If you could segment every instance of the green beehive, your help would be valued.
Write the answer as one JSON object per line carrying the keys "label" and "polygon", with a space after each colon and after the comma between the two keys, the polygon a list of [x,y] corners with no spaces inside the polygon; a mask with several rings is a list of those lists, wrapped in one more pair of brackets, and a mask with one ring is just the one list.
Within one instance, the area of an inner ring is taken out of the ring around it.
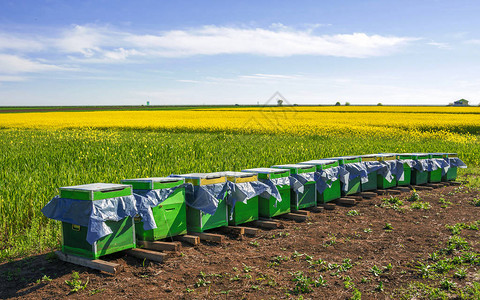
{"label": "green beehive", "polygon": [[[400,186],[408,186],[411,184],[412,176],[412,168],[407,163],[403,163],[404,176],[403,180],[401,180],[397,179],[397,185]],[[400,160],[409,160],[413,159],[411,154],[396,154],[397,159]]]}
{"label": "green beehive", "polygon": [[[416,185],[426,184],[428,181],[428,171],[421,171],[414,168],[412,168],[411,171],[411,184]],[[405,157],[410,157],[410,159],[417,160],[425,160],[429,158],[429,155],[425,153],[407,153],[403,154],[399,154],[400,159],[407,158]]]}
{"label": "green beehive", "polygon": [[[88,227],[62,222],[62,252],[92,259],[97,259],[102,256],[127,249],[136,248],[135,237],[135,230],[133,220],[130,216],[118,221],[106,221],[105,224],[114,232],[101,238],[92,244],[88,243],[86,239]],[[88,201],[95,201],[112,198],[132,195],[132,187],[128,185],[101,183],[96,183],[76,186],[64,187],[60,187],[60,197],[63,198]]]}
{"label": "green beehive", "polygon": [[[376,190],[377,188],[377,178],[378,174],[376,170],[372,172],[368,173],[368,181],[364,183],[361,183],[361,190],[363,191],[367,191]],[[361,155],[362,162],[377,162],[378,160],[378,155],[374,154],[369,154],[367,155]]]}
{"label": "green beehive", "polygon": [[[187,233],[185,191],[185,187],[179,187],[166,199],[157,206],[151,208],[152,212],[157,228],[149,230],[144,230],[144,225],[139,217],[135,217],[135,226],[136,236],[138,240],[147,241],[153,241]],[[132,185],[134,193],[144,196],[149,192],[153,190],[159,190],[177,187],[184,183],[184,178],[166,177],[156,177],[152,178],[143,178],[122,180],[122,183]]]}
{"label": "green beehive", "polygon": [[[255,196],[249,199],[248,199],[246,204],[242,202],[236,202],[233,210],[233,214],[231,214],[231,206],[227,204],[228,213],[232,215],[231,216],[228,221],[228,224],[234,226],[248,222],[258,220],[259,213],[258,210],[258,200],[259,196]],[[226,171],[224,174],[229,182],[238,183],[251,182],[258,181],[258,176],[254,173]]]}
{"label": "green beehive", "polygon": [[[332,182],[328,182],[331,186],[326,188],[322,193],[317,192],[317,203],[320,204],[326,203],[333,200],[341,198],[341,187],[340,178]],[[338,160],[330,160],[324,159],[326,160],[312,160],[304,162],[298,163],[300,164],[315,165],[318,172],[322,172],[323,170],[339,166]]]}
{"label": "green beehive", "polygon": [[[392,182],[388,182],[382,175],[378,174],[377,177],[377,186],[379,189],[383,189],[390,188],[397,186],[397,182],[398,180],[396,175],[392,173],[393,177]],[[377,157],[379,161],[389,162],[394,161],[396,161],[396,154],[378,154]],[[404,167],[405,169],[405,164]]]}
{"label": "green beehive", "polygon": [[[290,204],[292,210],[297,210],[305,208],[312,207],[317,205],[317,200],[316,183],[312,177],[312,181],[309,181],[304,184],[304,189],[303,193],[296,192],[292,189],[290,194],[291,206]],[[292,175],[296,174],[313,173],[317,170],[315,165],[299,164],[286,164],[284,165],[276,165],[272,166],[273,168],[288,169],[290,170],[290,174]]]}
{"label": "green beehive", "polygon": [[[348,185],[348,189],[349,190],[345,191],[343,182],[341,185],[341,192],[343,196],[348,195],[355,194],[361,192],[361,180],[360,176],[356,177],[356,178],[349,180]],[[358,156],[346,156],[342,157],[328,158],[330,160],[335,159],[333,160],[338,160],[340,166],[345,165],[352,163],[357,163],[362,161],[362,158]]]}
{"label": "green beehive", "polygon": [[[208,214],[187,205],[187,225],[188,231],[197,232],[202,232],[210,229],[228,226],[228,214],[226,201],[225,197],[227,193],[226,191],[223,199],[219,200],[217,209],[213,215]],[[226,177],[221,173],[192,173],[188,174],[176,175],[185,178],[185,183],[191,183],[195,186],[204,186],[226,182]]]}
{"label": "green beehive", "polygon": [[[442,180],[442,168],[438,168],[437,170],[431,171],[428,172],[428,182],[433,183],[441,182]],[[432,159],[442,159],[443,157],[444,156],[440,153],[429,153],[429,158]]]}
{"label": "green beehive", "polygon": [[[276,185],[279,192],[282,200],[281,202],[277,202],[276,198],[272,196],[266,197],[260,195],[259,200],[259,216],[269,218],[279,215],[291,212],[290,205],[290,184],[286,184],[284,185]],[[251,169],[244,170],[241,172],[250,172],[258,174],[258,178],[260,181],[264,181],[272,179],[290,177],[290,170],[286,169],[268,168],[255,168]]]}
{"label": "green beehive", "polygon": [[[450,166],[450,167],[447,172],[447,173],[442,176],[442,181],[446,182],[447,181],[452,181],[456,180],[458,168]],[[458,157],[457,153],[441,153],[444,159],[446,159],[448,162],[450,158],[458,158]]]}

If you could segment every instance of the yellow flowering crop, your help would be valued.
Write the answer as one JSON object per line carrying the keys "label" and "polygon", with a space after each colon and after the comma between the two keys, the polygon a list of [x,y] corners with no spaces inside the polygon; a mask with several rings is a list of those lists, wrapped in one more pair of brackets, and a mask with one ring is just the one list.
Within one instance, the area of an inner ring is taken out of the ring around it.
{"label": "yellow flowering crop", "polygon": [[466,142],[476,140],[476,137],[467,133],[476,133],[480,127],[480,108],[446,107],[331,107],[264,107],[175,110],[128,111],[61,112],[31,113],[0,114],[0,128],[30,128],[47,129],[84,128],[155,129],[173,131],[214,132],[222,131],[244,133],[280,133],[298,135],[329,135],[346,133],[356,135],[372,135],[387,136],[395,133],[406,132],[420,137],[441,135],[447,139]]}

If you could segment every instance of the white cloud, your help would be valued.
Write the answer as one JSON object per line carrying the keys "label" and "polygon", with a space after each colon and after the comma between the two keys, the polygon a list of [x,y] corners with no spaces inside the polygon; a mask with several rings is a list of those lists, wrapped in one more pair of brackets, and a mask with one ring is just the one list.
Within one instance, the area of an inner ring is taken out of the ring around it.
{"label": "white cloud", "polygon": [[0,75],[0,82],[16,82],[25,81],[26,79],[26,78],[19,76],[18,76]]}
{"label": "white cloud", "polygon": [[124,60],[128,58],[130,56],[141,55],[145,55],[135,49],[127,50],[123,48],[119,48],[112,51],[106,51],[104,52],[104,56],[106,59],[117,60]]}
{"label": "white cloud", "polygon": [[451,49],[451,46],[447,43],[445,43],[432,41],[427,43],[429,45],[434,46],[440,49]]}
{"label": "white cloud", "polygon": [[[130,44],[126,39],[130,34],[126,32],[119,32],[107,27],[97,27],[88,25],[84,26],[76,25],[75,26],[63,31],[60,37],[54,39],[54,47],[60,51],[69,54],[70,58],[76,61],[98,63],[105,63],[123,61],[132,56],[144,56],[142,52],[132,48]],[[81,55],[77,57],[71,55]]]}
{"label": "white cloud", "polygon": [[192,83],[210,84],[221,83],[234,83],[239,84],[262,83],[260,82],[269,83],[274,83],[286,80],[296,80],[301,79],[303,80],[308,78],[301,75],[295,75],[273,74],[266,74],[258,73],[256,74],[241,75],[233,77],[206,77],[200,80],[184,79],[180,79],[176,80],[177,82]]}
{"label": "white cloud", "polygon": [[63,68],[54,65],[46,64],[34,61],[29,59],[14,55],[6,54],[0,54],[0,72],[3,74],[14,74],[27,73],[47,71],[62,70]]}
{"label": "white cloud", "polygon": [[100,52],[102,44],[106,45],[109,43],[105,43],[105,39],[107,39],[107,36],[103,34],[103,30],[100,28],[94,28],[86,26],[80,26],[76,25],[71,29],[65,30],[60,38],[54,38],[54,45],[62,51],[68,53],[78,53],[82,54],[86,57],[92,57],[96,52]]}
{"label": "white cloud", "polygon": [[274,29],[267,29],[257,28],[247,29],[226,27],[206,26],[199,29],[169,31],[158,35],[132,35],[126,36],[125,40],[136,47],[152,50],[154,54],[159,56],[176,57],[196,55],[241,54],[247,54],[283,57],[297,55],[308,55],[354,57],[363,57],[387,55],[415,40],[417,38],[370,35],[363,33],[328,35],[313,35],[310,30],[302,31],[276,25]]}
{"label": "white cloud", "polygon": [[249,75],[245,75],[239,76],[240,78],[251,79],[270,79],[275,80],[290,79],[298,79],[302,77],[298,75],[292,75],[272,74],[263,74],[259,73],[257,74]]}
{"label": "white cloud", "polygon": [[7,33],[0,32],[0,50],[9,50],[22,51],[27,52],[38,51],[44,48],[43,42],[38,41],[36,37],[17,37]]}
{"label": "white cloud", "polygon": [[413,41],[417,38],[374,35],[362,33],[327,35],[315,35],[312,30],[323,24],[311,25],[306,30],[299,30],[280,24],[273,24],[268,28],[244,28],[209,26],[184,30],[176,30],[166,31],[156,34],[138,34],[89,25],[78,25],[63,31],[60,37],[53,39],[53,44],[58,50],[73,55],[78,54],[85,58],[91,58],[93,62],[100,62],[122,60],[132,56],[159,57],[181,57],[197,55],[242,54],[282,57],[298,55],[332,56],[347,57],[364,57],[388,55]]}
{"label": "white cloud", "polygon": [[470,40],[466,40],[465,43],[470,44],[476,45],[480,45],[480,39],[472,39]]}
{"label": "white cloud", "polygon": [[[274,24],[267,28],[243,28],[219,26],[205,26],[191,29],[166,31],[154,34],[141,34],[117,30],[107,26],[85,25],[77,25],[59,30],[56,36],[46,36],[0,32],[0,74],[13,74],[48,71],[62,69],[54,64],[68,60],[79,65],[102,63],[123,63],[127,62],[144,63],[156,58],[183,57],[198,55],[255,55],[275,57],[284,57],[301,55],[320,56],[354,57],[358,58],[388,55],[416,40],[417,38],[374,35],[360,33],[325,35],[315,34],[313,29],[323,25],[309,25],[307,29],[300,30],[280,24]],[[249,78],[266,79],[279,79],[288,77],[280,77],[270,74],[255,74]]]}
{"label": "white cloud", "polygon": [[192,80],[184,79],[175,80],[178,82],[189,83],[199,83],[202,81]]}

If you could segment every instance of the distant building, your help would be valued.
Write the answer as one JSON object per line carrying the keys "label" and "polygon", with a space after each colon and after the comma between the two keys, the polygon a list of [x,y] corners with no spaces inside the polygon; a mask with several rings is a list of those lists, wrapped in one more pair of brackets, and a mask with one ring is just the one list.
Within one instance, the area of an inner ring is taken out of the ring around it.
{"label": "distant building", "polygon": [[465,99],[461,99],[456,101],[453,103],[453,106],[469,106],[469,101]]}

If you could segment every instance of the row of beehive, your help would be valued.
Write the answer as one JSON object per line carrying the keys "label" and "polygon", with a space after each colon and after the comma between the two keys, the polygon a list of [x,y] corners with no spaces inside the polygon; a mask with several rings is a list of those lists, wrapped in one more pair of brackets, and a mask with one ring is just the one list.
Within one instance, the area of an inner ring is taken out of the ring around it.
{"label": "row of beehive", "polygon": [[[198,232],[229,225],[237,225],[256,220],[260,217],[268,218],[284,214],[294,210],[311,207],[337,199],[344,195],[349,195],[364,191],[416,184],[454,180],[457,175],[457,166],[450,166],[449,161],[454,158],[458,160],[456,154],[420,154],[379,154],[352,156],[315,160],[289,165],[276,165],[271,168],[246,169],[240,172],[194,173],[165,177],[122,180],[122,184],[94,184],[60,188],[60,199],[80,202],[113,200],[135,195],[137,200],[149,202],[151,212],[156,228],[146,230],[141,216],[128,216],[119,220],[103,217],[111,233],[103,236],[92,242],[87,242],[88,231],[93,230],[90,221],[87,226],[75,225],[64,212],[62,217],[53,217],[44,212],[48,216],[62,221],[62,252],[92,258],[135,247],[136,239],[141,240],[152,241],[192,232]],[[214,198],[209,198],[216,206],[215,212],[207,213],[197,206],[199,197],[197,189],[215,185],[221,193]],[[264,186],[242,201],[228,202],[228,197],[232,197],[232,190],[254,183]],[[442,160],[450,167],[431,170],[413,167],[412,162],[419,163],[433,159]],[[394,174],[388,178],[380,168],[390,168],[389,163],[393,168],[400,167],[402,175]],[[162,191],[168,191],[158,204],[150,199]],[[229,182],[230,188],[219,188]],[[358,175],[353,177],[355,170],[359,170]],[[337,174],[333,176],[321,176],[327,174]],[[295,181],[298,188],[292,188]],[[109,202],[102,207],[113,205]],[[102,215],[100,211],[94,218]],[[347,176],[341,180],[341,174]],[[286,179],[297,178],[290,181]],[[114,207],[118,210],[123,208]]]}

